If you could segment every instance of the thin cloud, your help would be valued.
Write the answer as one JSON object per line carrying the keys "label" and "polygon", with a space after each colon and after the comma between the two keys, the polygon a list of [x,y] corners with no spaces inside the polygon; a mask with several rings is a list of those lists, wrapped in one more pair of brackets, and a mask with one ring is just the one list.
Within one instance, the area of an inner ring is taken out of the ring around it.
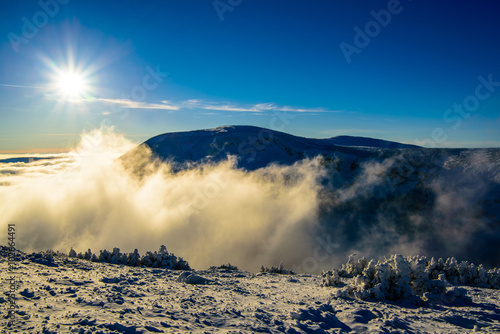
{"label": "thin cloud", "polygon": [[316,114],[321,113],[332,113],[343,112],[343,110],[331,110],[323,108],[303,108],[288,106],[284,106],[273,103],[245,104],[241,104],[226,102],[201,100],[197,99],[193,99],[182,101],[174,101],[164,100],[159,103],[140,102],[127,99],[118,99],[96,98],[91,100],[93,102],[100,102],[110,104],[116,104],[126,108],[135,109],[167,110],[172,111],[191,109],[232,112],[249,112],[257,114],[272,111],[290,112],[299,113],[312,113]]}
{"label": "thin cloud", "polygon": [[179,110],[180,108],[179,106],[173,105],[166,103],[168,101],[163,101],[160,103],[151,103],[135,101],[127,99],[113,99],[97,98],[92,100],[92,102],[102,102],[112,104],[117,104],[126,108],[133,109],[146,109],[165,110],[169,110],[171,111],[175,110]]}
{"label": "thin cloud", "polygon": [[300,108],[288,106],[282,106],[272,103],[250,104],[245,105],[232,103],[222,102],[215,102],[199,100],[189,100],[187,105],[191,107],[209,110],[227,111],[234,112],[251,112],[260,113],[268,111],[281,111],[301,113],[325,113],[342,112],[342,110],[330,110],[323,108]]}
{"label": "thin cloud", "polygon": [[0,84],[0,86],[5,87],[21,88],[38,89],[47,89],[47,87],[37,86],[28,86],[24,85],[6,84]]}

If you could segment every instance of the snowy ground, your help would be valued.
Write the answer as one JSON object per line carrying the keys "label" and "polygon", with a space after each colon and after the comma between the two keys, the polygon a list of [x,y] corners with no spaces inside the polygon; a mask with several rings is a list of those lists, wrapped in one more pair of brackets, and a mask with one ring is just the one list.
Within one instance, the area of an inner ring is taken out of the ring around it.
{"label": "snowy ground", "polygon": [[[458,300],[454,302],[439,300],[419,306],[413,306],[402,303],[381,302],[336,298],[331,295],[338,287],[321,287],[322,277],[311,275],[285,275],[239,271],[208,270],[188,272],[207,278],[208,282],[196,276],[187,277],[184,271],[135,267],[91,262],[83,260],[56,256],[55,266],[34,262],[27,258],[17,263],[15,274],[20,283],[17,293],[16,327],[9,330],[3,329],[2,333],[210,333],[218,332],[233,333],[458,333],[474,331],[500,333],[500,291],[483,288],[465,287],[471,301]],[[0,265],[3,292],[7,290],[6,280],[10,275],[4,257]],[[3,294],[0,300],[4,329],[7,299]],[[189,284],[181,281],[205,284]]]}

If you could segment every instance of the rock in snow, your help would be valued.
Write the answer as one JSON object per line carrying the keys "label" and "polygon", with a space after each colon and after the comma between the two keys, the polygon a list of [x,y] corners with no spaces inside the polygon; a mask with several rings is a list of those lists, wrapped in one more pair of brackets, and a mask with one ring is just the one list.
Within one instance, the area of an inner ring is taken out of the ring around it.
{"label": "rock in snow", "polygon": [[193,285],[200,284],[207,284],[211,282],[212,281],[208,279],[193,273],[188,272],[184,272],[178,277],[177,282],[179,282],[189,284],[195,284]]}

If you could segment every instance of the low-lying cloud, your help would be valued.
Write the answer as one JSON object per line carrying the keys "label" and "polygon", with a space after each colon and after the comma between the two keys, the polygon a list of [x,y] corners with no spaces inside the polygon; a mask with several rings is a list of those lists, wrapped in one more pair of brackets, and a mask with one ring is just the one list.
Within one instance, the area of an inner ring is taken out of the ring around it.
{"label": "low-lying cloud", "polygon": [[206,164],[173,173],[167,163],[152,163],[146,176],[139,177],[115,159],[136,145],[109,131],[94,131],[83,136],[80,146],[72,153],[55,155],[50,159],[27,163],[0,164],[0,211],[0,227],[15,222],[17,229],[17,243],[20,249],[27,251],[51,248],[67,252],[72,247],[80,251],[118,247],[123,251],[132,251],[136,247],[142,252],[156,249],[163,243],[171,251],[189,261],[192,266],[199,268],[231,262],[250,269],[256,269],[261,265],[276,265],[279,261],[302,257],[311,239],[308,235],[317,222],[319,178],[323,172],[317,160],[305,160],[292,166],[271,166],[251,173],[235,168],[234,158],[218,164]]}
{"label": "low-lying cloud", "polygon": [[[500,234],[498,226],[499,189],[497,180],[498,153],[482,156],[466,155],[457,159],[473,159],[470,170],[455,168],[460,161],[448,159],[443,170],[431,168],[424,172],[419,172],[425,161],[441,161],[430,157],[417,158],[420,164],[415,170],[399,156],[350,164],[349,174],[342,174],[342,159],[335,160],[334,167],[329,169],[321,158],[305,159],[290,166],[273,165],[250,172],[237,168],[237,157],[231,157],[220,163],[193,164],[185,169],[172,168],[168,163],[151,159],[151,152],[144,148],[126,161],[118,157],[137,146],[109,129],[85,133],[78,148],[68,154],[38,155],[31,161],[22,160],[0,163],[0,226],[5,232],[7,223],[16,223],[16,242],[20,250],[29,251],[52,249],[68,252],[71,247],[78,251],[120,248],[123,252],[156,250],[164,243],[168,250],[186,259],[192,267],[200,269],[229,262],[247,270],[257,270],[261,265],[270,266],[280,262],[301,272],[315,272],[342,263],[351,252],[370,257],[385,256],[397,252],[407,255],[456,256],[461,259],[498,265],[495,255],[499,249]],[[483,175],[488,175],[493,185],[486,183]],[[498,216],[485,215],[485,208]],[[481,201],[490,207],[477,206]]]}

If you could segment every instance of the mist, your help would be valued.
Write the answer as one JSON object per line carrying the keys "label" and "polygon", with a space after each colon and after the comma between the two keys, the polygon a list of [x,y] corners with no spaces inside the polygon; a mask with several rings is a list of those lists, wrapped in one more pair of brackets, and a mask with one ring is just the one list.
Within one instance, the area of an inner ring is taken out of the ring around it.
{"label": "mist", "polygon": [[[0,188],[0,226],[4,227],[9,223],[16,223],[18,248],[24,251],[51,249],[67,252],[72,247],[78,251],[118,248],[129,253],[136,248],[141,252],[158,249],[160,245],[165,244],[168,250],[185,259],[196,269],[230,262],[254,271],[262,265],[277,265],[281,260],[290,263],[298,259],[311,247],[313,230],[317,222],[319,178],[323,172],[317,160],[304,160],[292,166],[271,166],[251,173],[235,168],[235,159],[230,157],[222,163],[193,166],[183,171],[172,172],[169,164],[157,161],[148,165],[148,173],[139,177],[116,158],[136,146],[108,129],[85,133],[78,148],[67,154],[54,155],[32,163],[2,164],[0,182],[5,185]],[[151,152],[143,151],[142,156],[149,156]]]}
{"label": "mist", "polygon": [[[404,157],[396,156],[377,161],[373,160],[362,161],[354,175],[345,180],[336,169],[328,169],[320,157],[305,159],[288,166],[274,164],[254,171],[247,171],[237,167],[237,157],[229,156],[222,162],[191,163],[179,168],[154,158],[147,147],[141,146],[125,159],[119,157],[138,146],[109,128],[96,130],[83,134],[79,146],[67,154],[32,155],[28,162],[22,159],[0,164],[0,227],[5,230],[8,223],[16,223],[16,242],[19,249],[27,252],[51,249],[67,253],[71,247],[78,252],[117,248],[124,252],[157,250],[163,244],[172,252],[188,261],[193,268],[200,269],[229,262],[243,269],[255,271],[264,266],[278,265],[281,261],[296,271],[313,273],[343,263],[351,252],[374,259],[397,252],[406,255],[456,256],[460,259],[498,265],[488,250],[498,250],[499,234],[495,219],[486,217],[477,203],[487,192],[498,191],[498,181],[492,189],[477,172],[464,174],[433,172],[424,175],[409,169]],[[496,169],[482,160],[480,165],[486,173]],[[324,181],[336,179],[336,187]]]}

